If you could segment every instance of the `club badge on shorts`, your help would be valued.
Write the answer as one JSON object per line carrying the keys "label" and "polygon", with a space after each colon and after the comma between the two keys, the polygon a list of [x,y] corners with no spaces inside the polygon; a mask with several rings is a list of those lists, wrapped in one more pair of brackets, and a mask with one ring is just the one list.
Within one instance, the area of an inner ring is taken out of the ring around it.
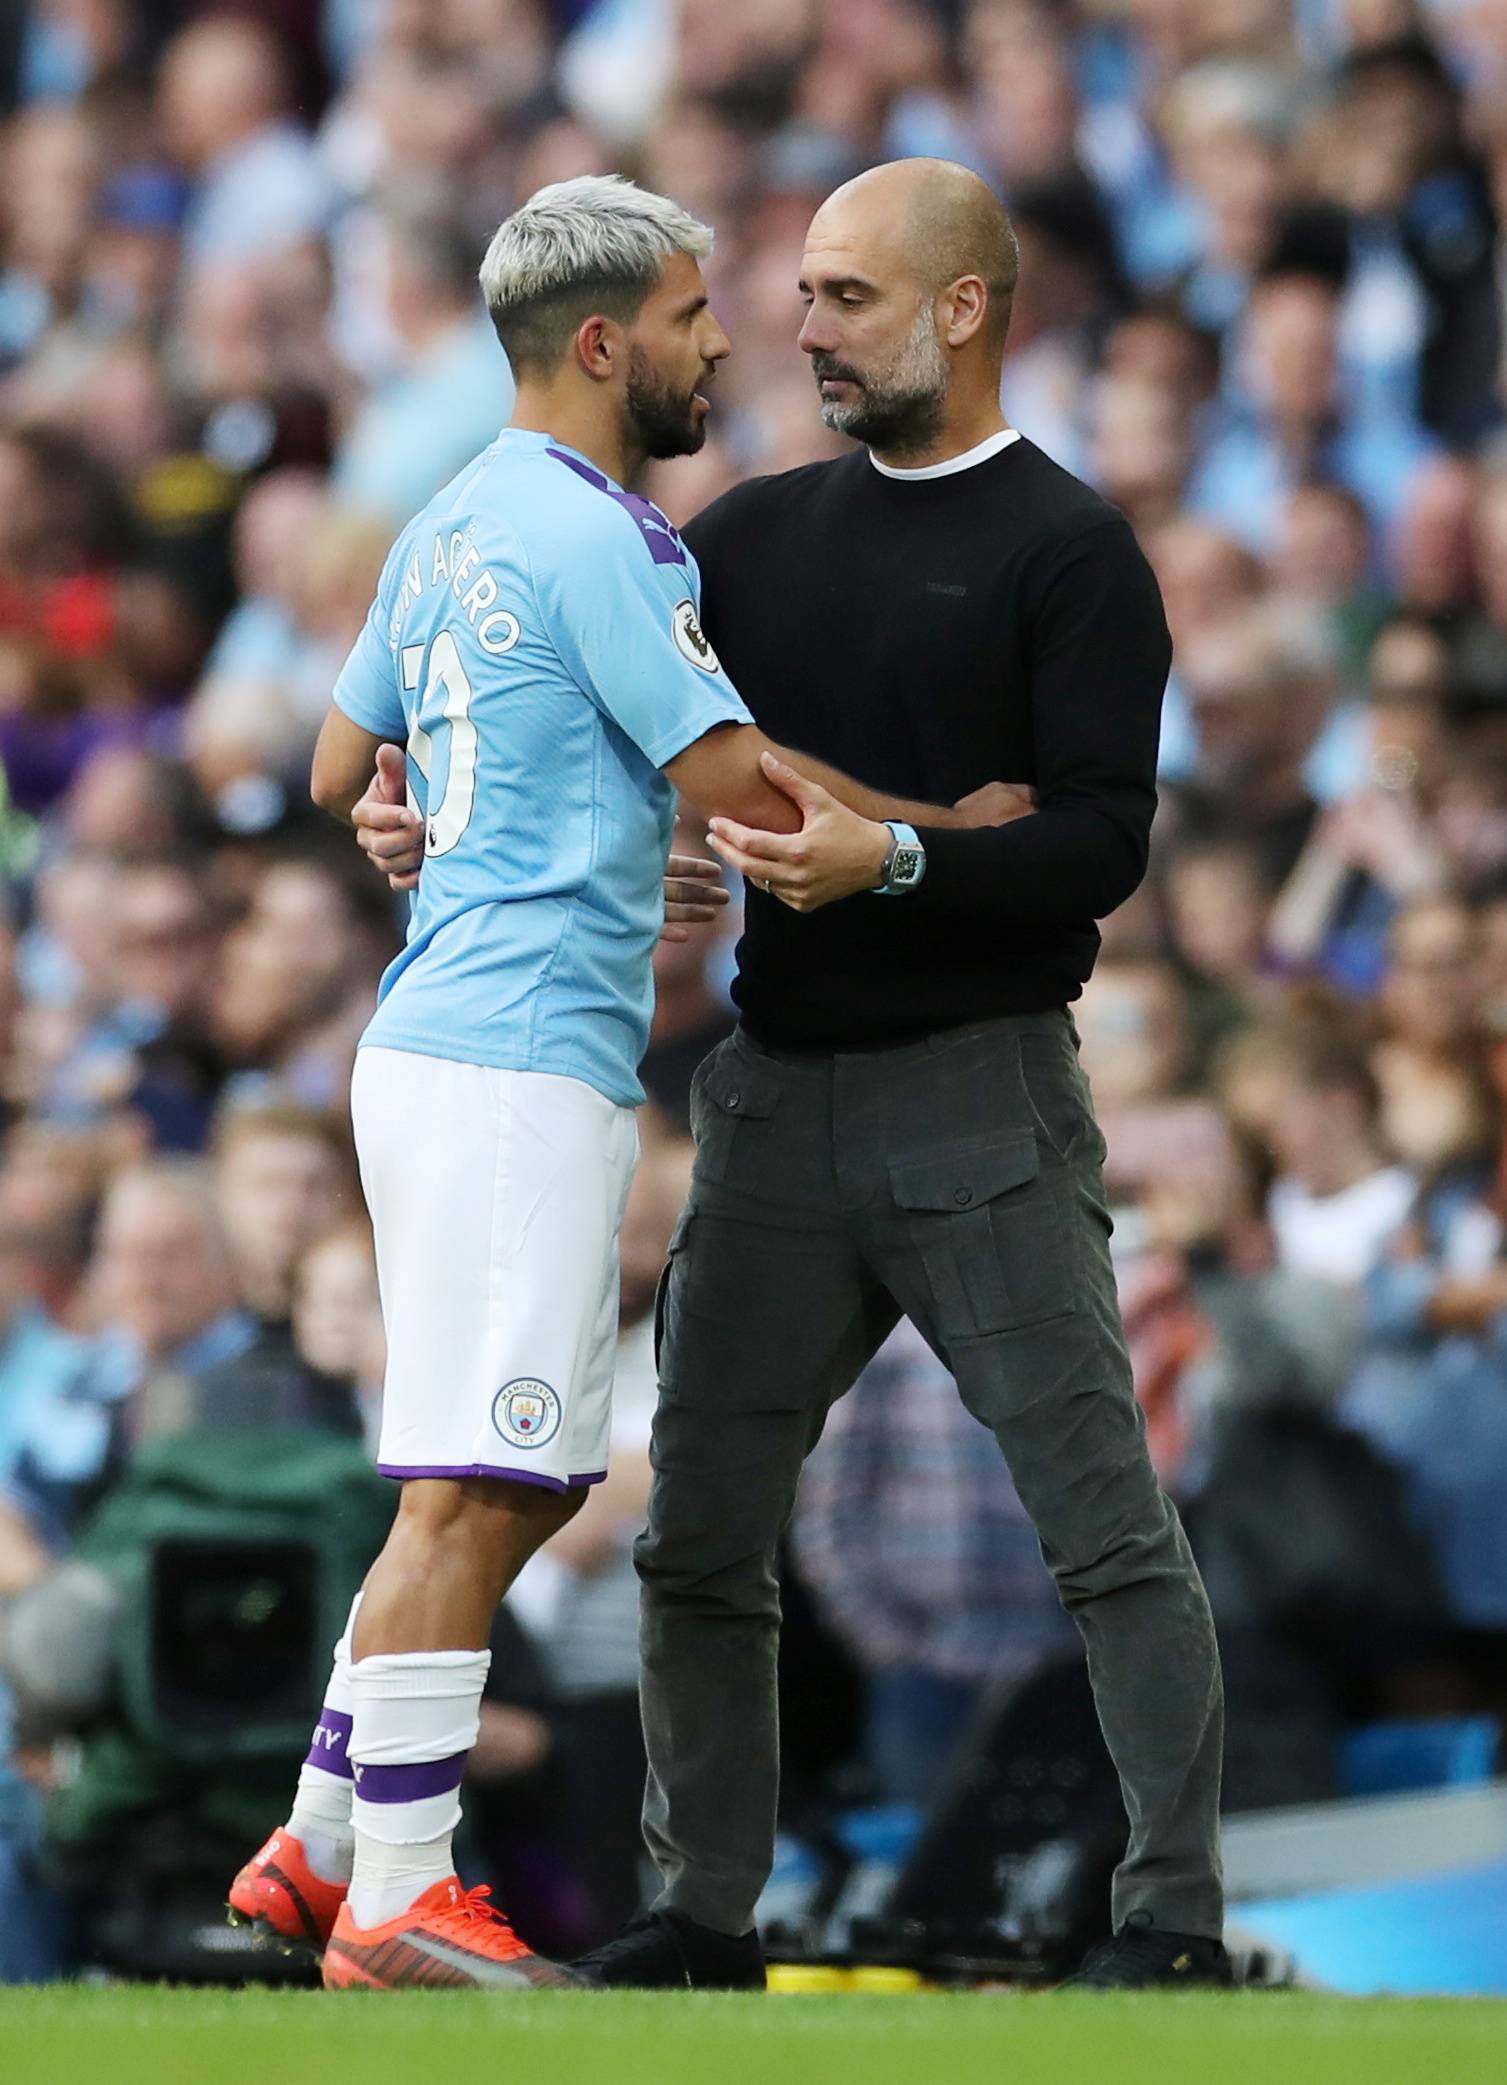
{"label": "club badge on shorts", "polygon": [[554,1439],[561,1422],[561,1404],[557,1395],[545,1382],[527,1378],[511,1381],[496,1394],[492,1409],[494,1427],[505,1440],[519,1449],[535,1449]]}

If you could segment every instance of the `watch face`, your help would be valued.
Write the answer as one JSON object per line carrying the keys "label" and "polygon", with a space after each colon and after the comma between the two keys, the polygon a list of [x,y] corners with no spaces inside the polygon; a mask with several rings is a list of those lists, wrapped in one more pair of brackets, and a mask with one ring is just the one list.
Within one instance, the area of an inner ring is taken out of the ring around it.
{"label": "watch face", "polygon": [[915,848],[901,847],[896,850],[891,867],[890,880],[892,885],[901,887],[914,883],[922,871],[924,856]]}

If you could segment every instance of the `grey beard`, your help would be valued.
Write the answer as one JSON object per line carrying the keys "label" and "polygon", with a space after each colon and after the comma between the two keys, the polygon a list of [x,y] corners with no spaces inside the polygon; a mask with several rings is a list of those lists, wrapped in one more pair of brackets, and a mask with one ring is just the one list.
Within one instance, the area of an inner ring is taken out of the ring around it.
{"label": "grey beard", "polygon": [[938,338],[930,304],[922,307],[909,337],[887,372],[865,378],[857,401],[823,400],[820,407],[823,423],[831,430],[867,444],[903,452],[925,447],[943,426],[951,370]]}

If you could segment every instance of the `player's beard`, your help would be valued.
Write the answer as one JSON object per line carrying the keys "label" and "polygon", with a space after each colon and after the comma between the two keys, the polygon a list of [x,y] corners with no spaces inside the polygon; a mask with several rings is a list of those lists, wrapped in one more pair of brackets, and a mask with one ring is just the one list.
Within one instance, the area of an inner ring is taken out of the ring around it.
{"label": "player's beard", "polygon": [[626,408],[635,443],[649,459],[662,460],[698,453],[705,440],[704,416],[698,417],[695,408],[696,393],[679,393],[661,376],[643,350],[635,345],[630,353],[626,387]]}
{"label": "player's beard", "polygon": [[857,400],[823,399],[820,414],[826,427],[876,448],[903,453],[925,448],[943,426],[951,374],[950,364],[938,338],[933,307],[929,301],[922,304],[910,333],[888,367],[866,373],[821,352],[812,356],[812,370],[818,384],[825,379],[844,378],[860,386]]}

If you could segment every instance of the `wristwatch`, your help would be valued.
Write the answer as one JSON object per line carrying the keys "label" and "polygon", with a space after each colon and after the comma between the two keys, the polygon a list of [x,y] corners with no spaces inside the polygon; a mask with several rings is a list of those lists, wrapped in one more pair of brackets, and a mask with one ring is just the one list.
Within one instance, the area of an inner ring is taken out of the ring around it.
{"label": "wristwatch", "polygon": [[891,843],[883,868],[880,881],[874,888],[876,895],[899,895],[914,890],[922,881],[926,868],[926,851],[915,829],[905,822],[886,820],[885,824],[891,836]]}

